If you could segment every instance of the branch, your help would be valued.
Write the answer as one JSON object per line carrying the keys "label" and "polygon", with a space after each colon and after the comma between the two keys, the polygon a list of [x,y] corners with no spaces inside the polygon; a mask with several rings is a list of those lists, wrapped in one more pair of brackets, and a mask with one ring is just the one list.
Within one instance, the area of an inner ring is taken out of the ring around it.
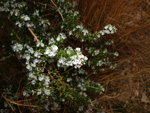
{"label": "branch", "polygon": [[28,29],[34,37],[38,43],[40,42],[34,33],[31,28],[27,27]]}
{"label": "branch", "polygon": [[53,3],[53,4],[57,9],[63,21],[65,20],[62,14],[57,6],[53,1],[53,0],[50,1]]}

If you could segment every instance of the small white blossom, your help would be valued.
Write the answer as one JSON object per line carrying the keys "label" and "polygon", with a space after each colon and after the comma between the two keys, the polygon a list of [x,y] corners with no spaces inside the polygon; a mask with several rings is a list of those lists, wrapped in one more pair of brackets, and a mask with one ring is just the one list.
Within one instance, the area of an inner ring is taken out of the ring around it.
{"label": "small white blossom", "polygon": [[47,76],[46,75],[44,85],[47,87],[49,87],[50,82],[50,78],[51,77]]}
{"label": "small white blossom", "polygon": [[34,11],[33,15],[35,16],[39,16],[39,10],[35,10],[37,11]]}
{"label": "small white blossom", "polygon": [[53,45],[51,46],[52,50],[52,51],[56,52],[58,49],[59,48],[55,45]]}
{"label": "small white blossom", "polygon": [[31,82],[32,85],[35,85],[35,82],[37,81],[33,80]]}
{"label": "small white blossom", "polygon": [[23,49],[23,45],[18,43],[17,43],[12,46],[12,47],[14,51],[14,52],[18,52],[22,50]]}
{"label": "small white blossom", "polygon": [[49,56],[50,57],[54,57],[57,53],[58,47],[55,45],[50,46],[52,47],[47,47],[44,53],[44,54]]}
{"label": "small white blossom", "polygon": [[22,26],[20,22],[18,21],[14,24],[17,25],[19,26],[17,27],[21,27]]}
{"label": "small white blossom", "polygon": [[50,90],[45,89],[44,91],[46,95],[50,95]]}
{"label": "small white blossom", "polygon": [[72,78],[67,78],[67,82],[71,82],[72,80]]}
{"label": "small white blossom", "polygon": [[35,46],[39,47],[42,46],[40,47],[44,47],[44,43],[41,41],[36,43],[38,44]]}
{"label": "small white blossom", "polygon": [[81,52],[81,48],[76,48],[75,50],[79,52]]}
{"label": "small white blossom", "polygon": [[36,51],[34,54],[35,57],[40,58],[42,54]]}
{"label": "small white blossom", "polygon": [[27,94],[27,92],[25,91],[23,91],[23,96],[26,96]]}
{"label": "small white blossom", "polygon": [[23,58],[26,58],[26,60],[30,60],[30,54],[24,54]]}
{"label": "small white blossom", "polygon": [[40,75],[38,78],[39,81],[42,81],[44,79],[44,75]]}
{"label": "small white blossom", "polygon": [[117,58],[119,55],[119,53],[115,52],[114,54]]}
{"label": "small white blossom", "polygon": [[22,19],[26,21],[30,20],[30,17],[27,15],[22,15],[21,18]]}
{"label": "small white blossom", "polygon": [[89,33],[88,30],[84,29],[82,31],[84,36]]}
{"label": "small white blossom", "polygon": [[42,90],[40,88],[37,93],[37,95],[41,95],[42,94]]}
{"label": "small white blossom", "polygon": [[84,106],[79,106],[79,111],[83,111]]}
{"label": "small white blossom", "polygon": [[32,67],[28,64],[26,67],[26,69],[29,69],[27,70],[32,71]]}
{"label": "small white blossom", "polygon": [[59,33],[59,34],[56,39],[58,41],[62,40],[61,39],[65,40],[67,38],[65,34],[63,33]]}
{"label": "small white blossom", "polygon": [[69,31],[69,35],[72,35],[72,31]]}

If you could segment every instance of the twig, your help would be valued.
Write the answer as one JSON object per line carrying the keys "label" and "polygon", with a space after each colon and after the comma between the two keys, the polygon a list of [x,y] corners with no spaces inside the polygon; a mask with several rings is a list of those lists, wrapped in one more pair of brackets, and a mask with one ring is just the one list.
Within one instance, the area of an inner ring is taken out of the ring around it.
{"label": "twig", "polygon": [[33,107],[39,108],[39,106],[33,105],[27,105],[18,103],[9,99],[7,99],[2,93],[2,97],[9,103],[16,104],[14,105],[20,106]]}
{"label": "twig", "polygon": [[62,14],[57,6],[53,1],[53,0],[50,1],[53,3],[53,4],[57,9],[63,21],[65,20]]}
{"label": "twig", "polygon": [[15,54],[12,54],[4,58],[0,59],[0,62],[9,58]]}
{"label": "twig", "polygon": [[14,113],[16,113],[14,109],[5,96],[4,97],[2,93],[2,96],[7,102],[11,108]]}
{"label": "twig", "polygon": [[21,40],[17,34],[15,34],[16,36],[19,40],[20,42]]}
{"label": "twig", "polygon": [[22,80],[22,78],[19,83],[19,86],[16,93],[18,93],[18,91],[19,91]]}
{"label": "twig", "polygon": [[66,71],[62,73],[61,74],[61,75],[66,73],[73,69],[75,67],[72,67]]}
{"label": "twig", "polygon": [[31,28],[27,27],[28,29],[34,37],[38,43],[40,42],[34,33]]}
{"label": "twig", "polygon": [[17,106],[19,110],[20,113],[22,113],[19,106]]}

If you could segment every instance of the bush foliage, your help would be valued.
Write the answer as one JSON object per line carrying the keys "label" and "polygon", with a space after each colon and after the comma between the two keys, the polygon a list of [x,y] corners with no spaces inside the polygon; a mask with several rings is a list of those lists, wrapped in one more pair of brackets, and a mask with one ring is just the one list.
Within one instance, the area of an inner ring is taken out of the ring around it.
{"label": "bush foliage", "polygon": [[[92,108],[96,107],[102,110],[102,107],[96,103],[92,102],[97,98],[89,96],[92,94],[101,95],[104,91],[103,86],[99,83],[93,81],[88,78],[89,75],[93,75],[104,71],[106,67],[111,69],[115,68],[116,64],[111,61],[118,56],[118,53],[110,50],[111,44],[114,42],[106,36],[116,33],[117,30],[116,27],[110,24],[106,25],[102,30],[94,32],[91,30],[84,27],[83,23],[80,22],[80,17],[79,12],[75,10],[75,3],[73,0],[72,2],[61,0],[51,1],[43,1],[39,0],[35,1],[13,0],[8,1],[2,0],[0,3],[0,11],[1,15],[3,15],[0,19],[2,23],[2,27],[10,29],[9,33],[11,38],[9,41],[11,42],[9,53],[10,54],[16,53],[15,57],[18,59],[23,66],[22,71],[25,72],[27,79],[24,86],[22,90],[14,95],[9,96],[13,91],[11,84],[8,90],[4,89],[3,97],[16,101],[22,98],[29,100],[30,104],[21,104],[32,108],[32,112],[39,112],[61,111],[62,109],[66,112],[75,112],[79,113],[85,112],[87,113],[97,111]],[[5,107],[9,107],[15,111],[19,110],[16,106],[20,104],[16,102],[12,103],[7,101],[8,103],[5,102]]]}

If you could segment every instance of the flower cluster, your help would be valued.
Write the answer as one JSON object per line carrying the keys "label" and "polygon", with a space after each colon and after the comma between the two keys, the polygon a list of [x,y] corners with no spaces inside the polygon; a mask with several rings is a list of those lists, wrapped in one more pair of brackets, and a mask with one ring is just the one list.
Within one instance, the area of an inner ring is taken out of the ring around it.
{"label": "flower cluster", "polygon": [[67,39],[66,35],[63,33],[59,33],[59,34],[56,39],[59,43],[61,40],[61,42],[66,39]]}
{"label": "flower cluster", "polygon": [[[90,80],[88,76],[92,74],[96,74],[97,72],[102,71],[106,67],[111,69],[115,67],[115,63],[111,62],[111,59],[116,58],[119,54],[116,52],[110,52],[112,51],[106,47],[110,46],[114,42],[110,39],[107,40],[104,36],[115,33],[117,29],[113,26],[109,24],[105,26],[102,30],[93,33],[88,29],[79,23],[79,12],[74,10],[74,4],[64,0],[56,0],[56,4],[64,17],[64,21],[60,20],[60,18],[56,9],[52,7],[48,8],[44,5],[49,3],[46,1],[41,1],[41,3],[34,1],[29,1],[27,2],[24,0],[21,2],[18,0],[7,1],[3,0],[0,3],[0,13],[7,15],[8,19],[5,23],[14,22],[11,33],[12,43],[12,48],[14,52],[17,52],[21,62],[23,63],[26,71],[27,79],[27,85],[23,91],[22,95],[26,98],[34,98],[33,104],[39,104],[44,106],[45,110],[44,112],[48,111],[54,111],[62,109],[63,106],[68,106],[68,112],[76,112],[83,113],[84,111],[91,112],[94,105],[92,102],[94,98],[91,99],[89,93],[95,93],[100,95],[104,90],[101,84]],[[51,26],[49,21],[53,22],[53,18],[55,18],[57,25]]]}
{"label": "flower cluster", "polygon": [[63,55],[62,53],[61,56],[61,57],[58,61],[57,66],[60,67],[65,67],[74,66],[74,68],[80,68],[84,63],[85,65],[85,61],[89,59],[88,58],[82,54],[81,49],[82,48],[76,48],[74,51],[72,47],[68,47],[64,49],[63,52],[67,53]]}
{"label": "flower cluster", "polygon": [[47,54],[47,56],[52,58],[53,56],[54,58],[57,52],[58,48],[56,45],[52,45],[51,47],[47,47],[44,53],[46,56]]}

